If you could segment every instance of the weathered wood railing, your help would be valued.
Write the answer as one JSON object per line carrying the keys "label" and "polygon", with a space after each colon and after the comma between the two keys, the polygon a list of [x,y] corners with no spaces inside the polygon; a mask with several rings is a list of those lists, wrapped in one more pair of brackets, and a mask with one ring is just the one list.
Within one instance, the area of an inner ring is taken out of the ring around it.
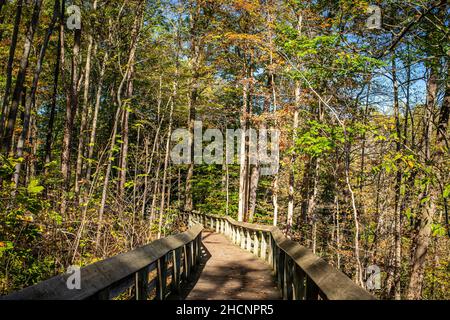
{"label": "weathered wood railing", "polygon": [[202,224],[194,224],[188,231],[154,241],[147,245],[125,253],[89,265],[80,269],[80,275],[81,285],[80,289],[69,289],[67,285],[69,274],[62,274],[1,298],[11,300],[73,300],[96,299],[106,300],[115,298],[123,293],[129,293],[128,297],[138,300],[145,300],[151,298],[162,300],[171,292],[179,293],[181,282],[189,280],[193,268],[197,266],[200,261],[201,253],[201,237],[203,228]]}
{"label": "weathered wood railing", "polygon": [[310,250],[287,238],[277,227],[260,225],[238,222],[229,217],[193,213],[188,216],[190,224],[199,223],[227,236],[233,243],[250,252],[270,264],[275,274],[276,281],[284,300],[315,300],[319,299],[338,300],[373,300],[374,296],[356,284],[344,274],[330,265],[325,261],[314,254]]}

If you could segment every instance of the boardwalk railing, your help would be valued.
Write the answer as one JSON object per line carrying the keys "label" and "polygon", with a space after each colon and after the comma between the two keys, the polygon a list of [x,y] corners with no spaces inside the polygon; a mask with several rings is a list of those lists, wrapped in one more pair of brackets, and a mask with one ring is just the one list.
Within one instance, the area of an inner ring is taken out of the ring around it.
{"label": "boardwalk railing", "polygon": [[313,253],[308,249],[289,239],[276,227],[238,222],[229,217],[202,214],[193,212],[188,217],[190,224],[199,223],[227,236],[233,243],[250,252],[270,264],[275,274],[277,284],[280,289],[284,300],[315,300],[319,299],[336,300],[373,300],[374,296],[356,284],[344,274]]}
{"label": "boardwalk railing", "polygon": [[181,282],[188,280],[191,274],[191,270],[200,262],[201,252],[201,238],[203,226],[197,223],[187,231],[179,234],[156,240],[145,246],[81,268],[80,273],[81,289],[69,289],[67,285],[69,274],[60,275],[4,297],[0,299],[15,300],[73,300],[96,299],[106,300],[114,298],[124,293],[129,297],[138,300],[145,300],[151,298],[162,300],[171,292],[179,292]]}

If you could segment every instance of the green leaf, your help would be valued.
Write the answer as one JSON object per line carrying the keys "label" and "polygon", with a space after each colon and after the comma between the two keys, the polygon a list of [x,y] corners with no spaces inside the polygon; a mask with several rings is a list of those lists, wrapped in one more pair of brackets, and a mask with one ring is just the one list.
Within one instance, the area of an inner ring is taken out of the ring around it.
{"label": "green leaf", "polygon": [[424,204],[430,200],[430,197],[428,196],[426,197],[425,197],[422,199],[421,199],[420,203],[423,204]]}
{"label": "green leaf", "polygon": [[450,194],[450,184],[448,185],[444,188],[443,195],[444,198],[449,198]]}
{"label": "green leaf", "polygon": [[44,189],[44,187],[39,185],[39,180],[37,179],[32,179],[27,188],[28,193],[33,194],[37,194],[41,193]]}

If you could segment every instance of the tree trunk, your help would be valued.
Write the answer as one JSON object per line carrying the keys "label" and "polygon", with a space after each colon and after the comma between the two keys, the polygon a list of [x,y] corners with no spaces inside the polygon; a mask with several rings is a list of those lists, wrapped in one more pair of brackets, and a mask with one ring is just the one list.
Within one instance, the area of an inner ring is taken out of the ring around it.
{"label": "tree trunk", "polygon": [[[150,212],[150,223],[154,222],[155,216],[156,204],[159,192],[159,188],[160,180],[159,178],[161,166],[161,159],[159,159],[158,162],[157,169],[155,177],[154,190],[152,198],[152,202]],[[159,145],[157,151],[158,153],[159,151]]]}
{"label": "tree trunk", "polygon": [[243,87],[243,105],[241,119],[241,134],[240,157],[240,164],[239,187],[239,202],[238,221],[242,222],[247,214],[248,209],[247,194],[246,189],[247,191],[248,177],[248,162],[249,160],[247,156],[247,133],[246,135],[248,129],[247,125],[248,121],[247,119],[248,115],[248,87],[247,80],[246,78]]}
{"label": "tree trunk", "polygon": [[357,284],[363,286],[363,273],[362,266],[360,258],[359,245],[360,230],[359,223],[359,218],[357,209],[355,196],[353,190],[350,179],[350,144],[351,143],[347,142],[346,151],[345,175],[347,187],[351,197],[351,203],[353,212],[353,216],[355,228],[354,235],[354,244],[355,266],[356,271],[355,274],[355,279]]}
{"label": "tree trunk", "polygon": [[[395,187],[394,214],[394,264],[394,278],[391,296],[397,300],[401,300],[401,249],[402,229],[401,225],[402,221],[401,217],[402,215],[400,203],[401,201],[401,187],[403,174],[401,168],[401,159],[397,159],[397,169]],[[402,152],[401,133],[399,99],[397,75],[395,56],[395,54],[392,59],[392,71],[394,95],[394,112],[397,138],[396,145],[396,151],[399,156]]]}
{"label": "tree trunk", "polygon": [[7,155],[10,153],[13,141],[13,134],[15,127],[18,109],[25,80],[31,50],[35,32],[37,28],[42,4],[42,0],[35,0],[33,12],[28,28],[19,69],[17,77],[11,105],[9,112],[8,120],[3,140],[3,152]]}
{"label": "tree trunk", "polygon": [[16,12],[12,37],[9,51],[9,55],[6,72],[6,80],[4,98],[3,96],[2,111],[0,117],[0,137],[2,137],[4,132],[5,120],[8,114],[9,110],[9,98],[11,89],[12,81],[12,77],[14,58],[16,49],[19,30],[21,19],[23,4],[23,0],[18,0],[16,7]]}
{"label": "tree trunk", "polygon": [[86,180],[89,182],[91,179],[92,164],[91,163],[93,159],[94,150],[96,138],[98,117],[100,106],[102,93],[104,76],[106,71],[106,66],[109,56],[108,50],[107,52],[106,50],[102,63],[99,77],[94,110],[92,118],[92,122],[90,135],[88,149],[88,160],[86,172]]}
{"label": "tree trunk", "polygon": [[[92,30],[89,34],[88,46],[85,65],[84,89],[83,92],[83,102],[81,112],[81,118],[80,125],[78,146],[77,151],[76,169],[75,176],[75,194],[78,200],[80,190],[80,186],[82,177],[83,159],[84,152],[85,148],[85,138],[87,129],[87,125],[89,109],[89,92],[91,69],[91,63],[94,40],[93,42]],[[92,9],[95,11],[97,8],[97,0],[94,0]]]}
{"label": "tree trunk", "polygon": [[95,241],[96,250],[98,250],[100,243],[100,238],[103,225],[103,216],[105,209],[110,176],[115,147],[115,143],[117,132],[118,122],[121,114],[121,110],[118,106],[115,117],[112,131],[111,138],[109,154],[107,160],[107,166],[104,178],[101,202],[98,214],[98,220],[96,236],[96,243]]}
{"label": "tree trunk", "polygon": [[55,67],[54,68],[52,102],[51,100],[50,112],[47,130],[45,149],[45,173],[48,173],[48,165],[51,161],[51,157],[53,140],[53,136],[54,122],[56,114],[56,108],[58,92],[58,86],[60,67],[62,57],[62,32],[61,27],[64,21],[64,0],[58,8],[59,12],[59,19],[60,25],[58,39],[56,57]]}
{"label": "tree trunk", "polygon": [[[424,188],[420,197],[421,205],[415,223],[415,233],[413,238],[412,249],[413,251],[411,265],[411,272],[407,295],[408,299],[420,299],[422,295],[422,290],[424,274],[424,268],[431,236],[431,227],[433,220],[435,208],[430,186],[428,183]],[[437,76],[436,71],[432,66],[427,86],[427,98],[425,123],[424,132],[424,143],[425,163],[429,162],[431,158],[431,147],[432,125],[434,109],[436,103],[437,93]]]}
{"label": "tree trunk", "polygon": [[[143,2],[141,1],[138,8],[138,13],[133,24],[133,29],[131,33],[132,38],[131,40],[129,56],[128,58],[126,71],[120,84],[118,90],[117,95],[118,107],[123,108],[122,135],[122,139],[120,165],[118,192],[119,202],[123,201],[127,170],[128,144],[128,139],[129,101],[133,94],[133,85],[134,67],[136,51],[142,23],[143,23]],[[127,101],[124,105],[121,98],[123,85],[126,84],[126,95]]]}
{"label": "tree trunk", "polygon": [[[59,15],[59,0],[56,0],[54,6],[52,19],[46,32],[44,40],[37,61],[32,83],[31,92],[25,104],[24,116],[23,125],[22,131],[17,143],[16,152],[16,157],[20,159],[23,155],[23,150],[26,139],[28,135],[31,113],[35,106],[36,100],[36,94],[38,86],[39,79],[42,69],[43,62],[45,57],[46,50],[51,36],[53,32],[56,21]],[[15,189],[18,187],[22,163],[20,162],[16,164],[14,176]],[[26,96],[25,89],[23,93]]]}
{"label": "tree trunk", "polygon": [[200,60],[202,59],[202,54],[198,32],[199,32],[197,23],[200,12],[200,6],[189,8],[189,22],[191,43],[190,54],[190,64],[193,68],[192,73],[193,71],[192,79],[189,84],[188,105],[189,112],[188,119],[188,125],[191,153],[191,157],[185,183],[185,196],[184,211],[191,212],[194,208],[192,190],[192,181],[194,174],[194,124],[196,116],[196,109],[199,92],[197,88],[198,84]]}
{"label": "tree trunk", "polygon": [[450,59],[448,59],[447,64],[447,76],[443,101],[440,109],[437,128],[437,135],[436,142],[437,146],[435,156],[439,156],[445,154],[445,150],[449,151],[449,142],[447,139],[447,134],[448,126],[450,115]]}
{"label": "tree trunk", "polygon": [[[294,166],[296,158],[295,150],[294,150],[292,156],[291,154],[289,173],[289,179],[288,208],[286,228],[286,233],[289,234],[293,225],[294,207],[295,180],[295,173]],[[298,110],[300,106],[300,86],[297,81],[295,91],[295,105],[293,127],[293,139],[292,143],[295,149],[295,145],[297,136],[296,132],[298,128]]]}
{"label": "tree trunk", "polygon": [[159,215],[158,234],[158,239],[161,238],[162,230],[163,218],[165,207],[165,193],[167,177],[168,168],[169,164],[170,146],[171,137],[172,123],[172,118],[174,106],[174,99],[172,99],[169,117],[169,124],[166,145],[164,164],[163,176],[162,181],[160,209]]}
{"label": "tree trunk", "polygon": [[184,211],[189,212],[193,211],[192,187],[192,181],[194,174],[194,130],[195,114],[195,110],[196,92],[191,92],[190,97],[188,97],[188,105],[189,113],[188,120],[189,140],[191,151],[191,157],[186,177],[185,188],[185,196]]}
{"label": "tree trunk", "polygon": [[61,170],[63,178],[63,182],[64,188],[61,201],[61,212],[64,216],[67,208],[67,199],[70,189],[71,167],[71,146],[74,122],[78,107],[78,96],[79,66],[80,61],[81,29],[74,29],[74,41],[71,66],[71,76],[70,87],[66,89],[66,96],[68,96],[66,103],[66,110],[64,126],[63,139],[61,158]]}
{"label": "tree trunk", "polygon": [[144,179],[144,185],[143,198],[141,212],[142,217],[145,217],[146,213],[146,208],[148,193],[149,185],[148,181],[148,177],[151,175],[153,167],[153,160],[156,148],[159,141],[159,135],[162,123],[162,121],[160,121],[155,135],[151,154],[147,165],[145,178]]}
{"label": "tree trunk", "polygon": [[[161,238],[165,206],[165,193],[169,163],[170,149],[170,144],[172,135],[173,115],[174,108],[175,102],[177,98],[178,86],[179,64],[179,59],[180,43],[178,37],[175,44],[177,48],[176,50],[175,73],[175,79],[173,85],[173,90],[171,99],[170,103],[169,122],[166,144],[162,185],[162,190],[161,201],[159,218],[158,231],[158,238]],[[168,208],[170,204],[170,194],[169,192],[167,202]],[[170,189],[170,182],[169,184],[169,191]]]}
{"label": "tree trunk", "polygon": [[249,211],[248,222],[252,223],[256,212],[257,196],[257,190],[259,179],[260,172],[259,168],[259,164],[256,164],[251,166],[250,182],[249,183],[250,187],[249,192]]}

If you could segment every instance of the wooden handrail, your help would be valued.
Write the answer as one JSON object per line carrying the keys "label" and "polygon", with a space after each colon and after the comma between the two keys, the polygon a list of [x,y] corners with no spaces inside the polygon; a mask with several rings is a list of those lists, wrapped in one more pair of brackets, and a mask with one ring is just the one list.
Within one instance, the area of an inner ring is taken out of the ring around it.
{"label": "wooden handrail", "polygon": [[[96,299],[111,299],[134,287],[134,298],[138,300],[146,300],[156,288],[155,299],[163,300],[169,292],[179,292],[181,283],[188,280],[192,270],[200,263],[201,249],[201,237],[203,228],[202,224],[196,224],[185,232],[154,241],[149,244],[131,251],[89,265],[80,269],[81,283],[81,289],[69,289],[67,285],[69,274],[64,274],[56,276],[47,280],[0,298],[7,300],[73,300]],[[167,286],[167,279],[171,277],[170,287]]]}
{"label": "wooden handrail", "polygon": [[324,260],[316,255],[310,250],[287,238],[277,227],[239,222],[230,217],[204,214],[193,212],[188,217],[191,224],[195,222],[211,228],[217,232],[225,234],[235,244],[242,248],[252,252],[257,256],[270,264],[274,272],[278,286],[282,293],[283,299],[290,300],[315,300],[319,299],[336,300],[372,300],[377,298],[356,284],[343,273],[330,265]]}

